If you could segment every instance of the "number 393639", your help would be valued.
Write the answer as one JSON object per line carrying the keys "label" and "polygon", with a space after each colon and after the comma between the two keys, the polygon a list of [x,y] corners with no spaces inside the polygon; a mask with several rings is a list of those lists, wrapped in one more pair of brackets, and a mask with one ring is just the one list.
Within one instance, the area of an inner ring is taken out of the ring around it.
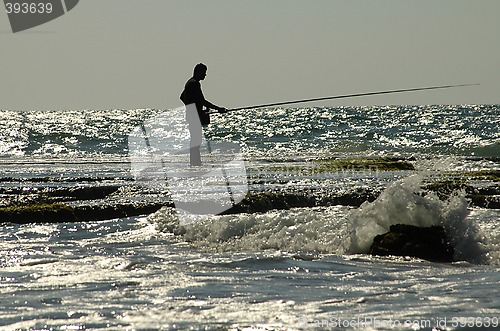
{"label": "number 393639", "polygon": [[49,2],[45,3],[41,2],[37,3],[34,2],[30,3],[26,2],[22,3],[16,3],[6,2],[5,6],[7,14],[12,14],[10,13],[19,14],[19,13],[26,14],[42,14],[46,13],[48,14],[52,13],[53,9],[53,5]]}

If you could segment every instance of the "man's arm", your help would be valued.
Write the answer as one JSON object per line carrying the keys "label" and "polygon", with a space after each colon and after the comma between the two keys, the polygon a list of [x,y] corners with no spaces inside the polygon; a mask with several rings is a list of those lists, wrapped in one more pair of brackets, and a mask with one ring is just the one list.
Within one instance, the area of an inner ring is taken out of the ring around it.
{"label": "man's arm", "polygon": [[220,107],[206,100],[204,96],[201,87],[201,83],[197,82],[194,93],[195,95],[195,99],[201,101],[200,104],[205,107],[209,109],[214,109],[220,112],[225,112],[227,108],[221,107]]}
{"label": "man's arm", "polygon": [[206,108],[210,109],[214,109],[220,112],[224,112],[227,110],[223,107],[220,107],[216,105],[215,105],[207,100],[204,99],[204,103],[203,104]]}

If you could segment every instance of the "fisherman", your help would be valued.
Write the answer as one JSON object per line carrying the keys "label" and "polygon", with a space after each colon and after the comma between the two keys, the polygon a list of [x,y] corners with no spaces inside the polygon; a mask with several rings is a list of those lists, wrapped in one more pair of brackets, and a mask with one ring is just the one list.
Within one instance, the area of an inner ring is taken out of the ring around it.
{"label": "fisherman", "polygon": [[190,164],[194,166],[199,166],[201,163],[200,147],[202,142],[202,126],[207,126],[210,122],[210,118],[209,109],[215,109],[220,113],[224,113],[228,110],[226,108],[217,106],[206,100],[203,94],[200,81],[205,79],[207,70],[207,65],[200,63],[195,66],[193,76],[186,82],[184,90],[180,97],[181,101],[186,105],[186,119],[189,125],[190,137]]}

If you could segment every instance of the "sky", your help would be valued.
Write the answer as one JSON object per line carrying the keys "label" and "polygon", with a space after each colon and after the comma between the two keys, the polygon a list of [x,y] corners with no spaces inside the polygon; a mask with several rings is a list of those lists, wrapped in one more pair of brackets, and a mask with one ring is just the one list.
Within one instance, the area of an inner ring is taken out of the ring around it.
{"label": "sky", "polygon": [[479,86],[307,103],[300,106],[467,104],[500,104],[500,0],[376,0],[370,1],[348,0],[81,0],[74,9],[57,19],[24,32],[12,33],[6,13],[0,15],[0,108],[13,110],[174,108],[181,105],[179,96],[196,63],[203,62],[208,66],[208,76],[202,84],[206,98],[215,104],[229,108],[290,100],[386,90],[453,84],[479,83]]}

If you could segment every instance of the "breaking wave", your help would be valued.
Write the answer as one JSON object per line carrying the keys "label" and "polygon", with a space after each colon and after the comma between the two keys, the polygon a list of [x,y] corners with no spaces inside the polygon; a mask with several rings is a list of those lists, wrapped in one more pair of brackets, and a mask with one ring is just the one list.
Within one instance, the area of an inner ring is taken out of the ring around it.
{"label": "breaking wave", "polygon": [[195,246],[210,251],[250,251],[275,250],[291,252],[311,252],[341,254],[347,249],[346,234],[346,216],[352,207],[340,206],[332,206],[330,207],[296,208],[285,210],[275,210],[264,213],[247,213],[215,216],[186,226],[181,226],[174,209],[169,207],[163,208],[149,217],[149,221],[155,223],[158,230],[174,233]]}
{"label": "breaking wave", "polygon": [[423,176],[419,175],[413,175],[390,184],[375,201],[365,203],[358,209],[353,212],[350,218],[350,231],[351,245],[348,252],[355,253],[367,253],[374,237],[389,231],[390,224],[405,224],[426,227],[438,225],[443,226],[452,245],[455,249],[455,259],[476,263],[488,263],[488,252],[484,237],[475,223],[469,217],[468,202],[463,191],[456,191],[445,200],[441,200],[436,193],[424,191],[421,187]]}
{"label": "breaking wave", "polygon": [[[393,183],[373,202],[366,202],[358,208],[343,206],[335,206],[300,208],[293,208],[285,210],[273,210],[262,213],[243,213],[228,215],[219,215],[182,226],[174,208],[165,207],[148,217],[148,221],[155,224],[159,231],[172,233],[183,241],[209,252],[279,250],[293,253],[304,252],[335,254],[362,254],[367,252],[375,236],[387,232],[392,224],[407,224],[426,227],[436,225],[443,226],[455,251],[455,260],[479,264],[495,263],[491,258],[499,254],[488,251],[488,241],[481,230],[469,216],[468,203],[464,192],[455,192],[446,200],[441,200],[435,193],[424,191],[421,187],[422,176],[414,175]],[[490,249],[495,250],[498,245],[490,245]]]}

